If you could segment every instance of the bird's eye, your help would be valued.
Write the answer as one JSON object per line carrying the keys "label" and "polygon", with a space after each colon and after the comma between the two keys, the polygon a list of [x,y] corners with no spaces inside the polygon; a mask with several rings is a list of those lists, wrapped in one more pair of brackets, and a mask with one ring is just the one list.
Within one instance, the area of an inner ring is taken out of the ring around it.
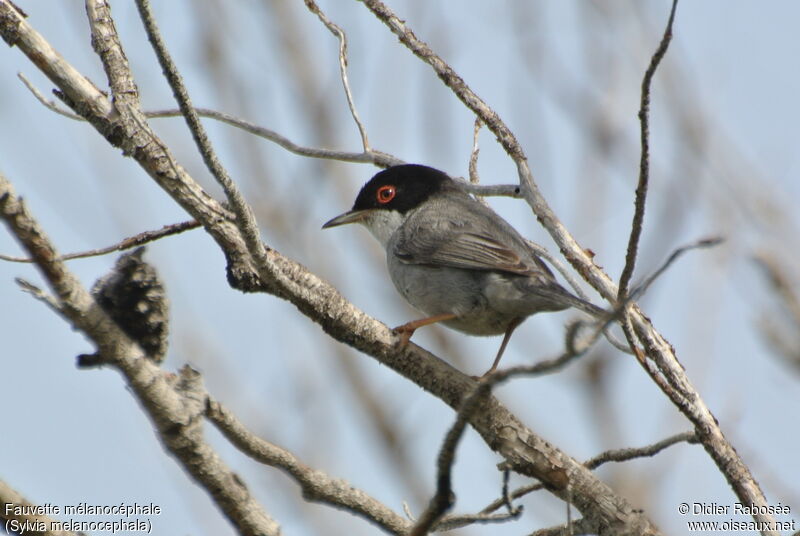
{"label": "bird's eye", "polygon": [[385,185],[378,188],[376,194],[376,198],[379,204],[384,204],[388,203],[396,196],[396,188],[391,185]]}

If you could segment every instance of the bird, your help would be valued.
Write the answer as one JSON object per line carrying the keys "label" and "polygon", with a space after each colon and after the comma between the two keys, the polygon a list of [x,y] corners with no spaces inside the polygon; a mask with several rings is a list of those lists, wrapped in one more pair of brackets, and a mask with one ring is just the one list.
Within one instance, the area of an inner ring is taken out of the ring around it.
{"label": "bird", "polygon": [[363,224],[385,249],[389,276],[397,290],[410,305],[426,316],[393,329],[405,345],[417,328],[436,323],[472,335],[482,336],[503,335],[503,340],[490,369],[483,376],[496,371],[513,331],[528,317],[540,312],[554,312],[574,307],[596,317],[601,316],[604,310],[572,294],[560,285],[550,269],[510,224],[467,192],[452,178],[438,169],[418,164],[403,164],[389,167],[375,174],[360,190],[352,209],[326,222],[323,229],[354,223]]}

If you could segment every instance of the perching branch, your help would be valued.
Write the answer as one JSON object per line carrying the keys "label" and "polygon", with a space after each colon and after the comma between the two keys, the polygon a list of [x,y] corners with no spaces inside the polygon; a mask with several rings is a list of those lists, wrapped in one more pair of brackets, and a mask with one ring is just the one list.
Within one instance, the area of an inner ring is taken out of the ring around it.
{"label": "perching branch", "polygon": [[[524,152],[515,137],[496,113],[474,93],[460,76],[413,33],[404,20],[379,0],[361,0],[364,5],[397,36],[408,49],[432,68],[445,85],[471,110],[478,116],[495,135],[501,145],[517,165],[522,193],[538,220],[553,238],[567,259],[584,278],[607,299],[614,302],[619,294],[619,289],[601,269],[593,263],[592,258],[575,240],[556,216],[536,186]],[[632,348],[640,357],[639,361],[652,378],[659,377],[657,384],[673,403],[693,424],[700,440],[742,503],[753,504],[766,509],[768,504],[758,484],[737,452],[724,436],[717,421],[689,380],[673,349],[635,304],[629,304],[621,323],[626,331]],[[773,516],[756,513],[753,518],[758,522],[770,523],[774,521]]]}
{"label": "perching branch", "polygon": [[[399,349],[396,336],[385,326],[366,315],[344,299],[335,289],[302,266],[272,249],[266,249],[266,259],[272,271],[268,280],[258,271],[230,212],[203,191],[176,161],[148,126],[143,114],[130,107],[116,111],[106,97],[75,70],[70,71],[84,82],[76,89],[58,76],[56,66],[67,64],[61,57],[43,62],[36,46],[45,46],[21,36],[35,35],[29,24],[15,14],[4,0],[0,0],[0,21],[15,26],[11,32],[0,28],[22,52],[36,57],[38,66],[64,91],[65,102],[80,113],[111,143],[133,157],[169,195],[199,221],[220,246],[228,261],[229,280],[235,288],[271,293],[289,301],[336,339],[370,355],[457,409],[475,384],[472,380],[414,343]],[[566,498],[567,482],[574,503],[583,513],[599,520],[600,524],[619,534],[638,534],[653,527],[649,520],[578,463],[532,432],[492,396],[471,415],[470,424],[506,461],[509,468],[547,483],[552,492]]]}
{"label": "perching branch", "polygon": [[[472,385],[455,374],[455,379],[428,380],[419,373],[454,372],[441,367],[432,356],[411,345],[407,351],[399,352],[393,346],[394,340],[385,328],[347,303],[326,284],[292,261],[271,250],[265,252],[265,260],[276,270],[270,274],[274,279],[264,279],[262,270],[255,271],[250,244],[246,246],[240,231],[232,221],[230,212],[211,199],[174,160],[132,105],[124,99],[126,88],[125,80],[107,73],[116,99],[113,105],[100,91],[66,64],[22,19],[14,18],[13,10],[5,0],[0,0],[3,38],[27,53],[36,56],[37,64],[60,88],[66,102],[88,120],[111,143],[133,157],[166,191],[204,226],[220,245],[227,258],[230,280],[238,288],[267,291],[289,300],[336,338],[374,356],[436,394],[456,408]],[[630,313],[630,331],[644,347],[641,361],[655,367],[678,396],[673,400],[694,424],[702,441],[743,502],[766,504],[758,487],[739,457],[725,439],[707,408],[686,377],[668,343],[652,327],[633,304]],[[471,423],[502,455],[515,459],[517,471],[539,474],[552,485],[558,482],[561,472],[549,473],[547,462],[552,458],[560,463],[548,467],[565,468],[576,486],[576,504],[583,510],[602,515],[604,520],[618,520],[616,508],[624,509],[625,501],[615,502],[610,511],[607,504],[594,504],[592,492],[586,485],[592,482],[564,456],[548,445],[538,444],[538,438],[518,423],[500,422],[504,408],[492,399],[488,406],[473,416]],[[522,152],[514,152],[516,139],[501,136],[501,143],[508,144],[518,166],[525,196],[569,260],[606,298],[614,299],[613,284],[592,262],[555,218],[536,188]],[[498,444],[493,442],[509,429],[516,437]],[[504,127],[498,118],[489,127],[495,134]],[[532,453],[548,453],[543,461]],[[444,82],[452,81],[445,70]],[[478,106],[481,117],[488,112]]]}

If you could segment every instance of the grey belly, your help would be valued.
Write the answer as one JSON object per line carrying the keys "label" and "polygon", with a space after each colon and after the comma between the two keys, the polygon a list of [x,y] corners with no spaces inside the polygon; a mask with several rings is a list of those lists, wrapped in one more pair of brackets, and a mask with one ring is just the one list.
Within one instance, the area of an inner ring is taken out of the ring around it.
{"label": "grey belly", "polygon": [[390,267],[390,274],[397,289],[412,306],[428,316],[444,314],[455,314],[458,318],[442,322],[449,327],[472,335],[496,335],[504,333],[510,322],[520,316],[517,311],[499,311],[492,307],[484,291],[488,272],[483,272],[401,263],[395,260],[395,265]]}

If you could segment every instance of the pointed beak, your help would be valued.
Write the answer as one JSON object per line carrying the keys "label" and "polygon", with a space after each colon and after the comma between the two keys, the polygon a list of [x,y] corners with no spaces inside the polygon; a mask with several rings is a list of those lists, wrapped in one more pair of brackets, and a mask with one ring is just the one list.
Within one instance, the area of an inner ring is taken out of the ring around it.
{"label": "pointed beak", "polygon": [[336,217],[323,224],[322,229],[354,223],[358,223],[364,220],[368,216],[371,211],[369,210],[351,210]]}

